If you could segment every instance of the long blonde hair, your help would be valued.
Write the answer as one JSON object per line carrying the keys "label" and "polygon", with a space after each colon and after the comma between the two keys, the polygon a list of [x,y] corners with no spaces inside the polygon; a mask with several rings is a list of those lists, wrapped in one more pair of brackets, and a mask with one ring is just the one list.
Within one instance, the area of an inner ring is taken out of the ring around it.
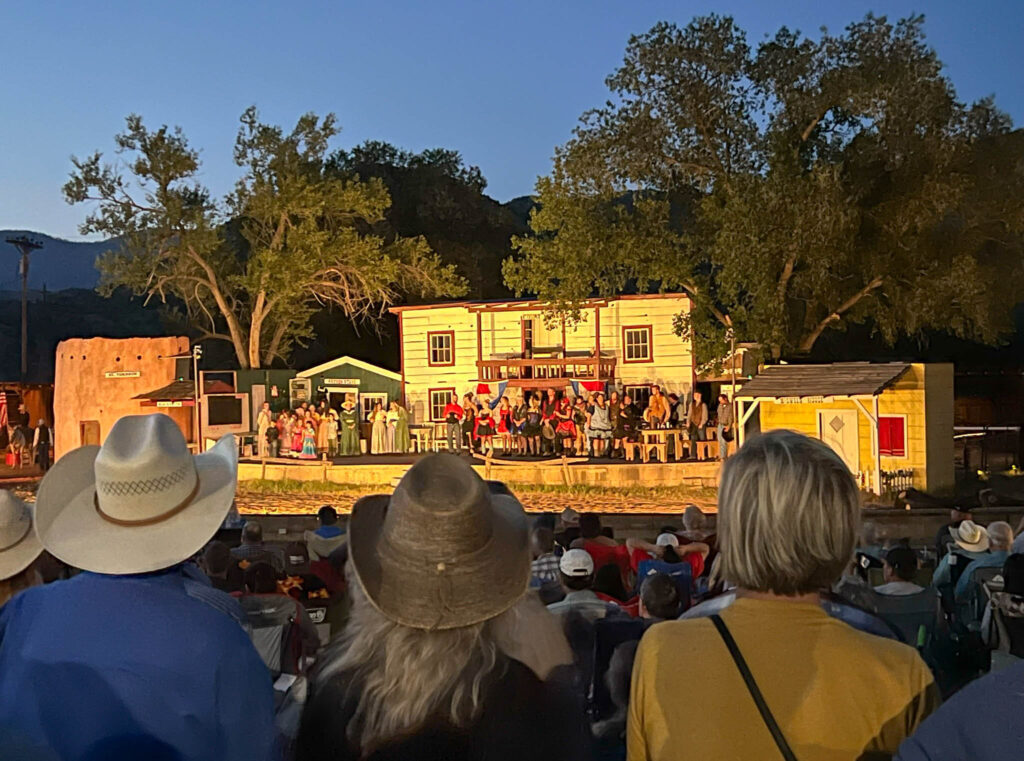
{"label": "long blonde hair", "polygon": [[359,691],[358,705],[347,729],[347,738],[365,754],[400,734],[416,730],[435,716],[459,728],[469,725],[481,713],[486,685],[492,675],[500,678],[509,656],[526,664],[543,680],[554,667],[572,662],[572,654],[556,620],[533,595],[525,595],[514,607],[495,618],[472,626],[446,630],[424,630],[404,626],[385,617],[367,598],[349,564],[348,579],[352,605],[345,631],[331,650],[321,658],[320,681],[340,674]]}

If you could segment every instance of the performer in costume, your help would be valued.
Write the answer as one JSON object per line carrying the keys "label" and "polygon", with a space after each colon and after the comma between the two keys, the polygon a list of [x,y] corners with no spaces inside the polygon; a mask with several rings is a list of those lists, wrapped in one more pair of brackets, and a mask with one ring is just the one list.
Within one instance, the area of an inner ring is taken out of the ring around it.
{"label": "performer in costume", "polygon": [[361,453],[360,446],[359,424],[360,424],[359,416],[354,400],[349,396],[344,401],[340,414],[340,456],[357,456]]}

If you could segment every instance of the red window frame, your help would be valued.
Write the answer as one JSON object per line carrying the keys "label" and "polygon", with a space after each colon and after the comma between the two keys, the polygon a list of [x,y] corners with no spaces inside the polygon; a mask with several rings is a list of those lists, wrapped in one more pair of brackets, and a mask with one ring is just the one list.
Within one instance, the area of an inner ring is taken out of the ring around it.
{"label": "red window frame", "polygon": [[[901,415],[879,415],[878,425],[879,437],[879,456],[890,457],[902,458],[907,456],[907,419]],[[899,440],[895,439],[898,435]]]}
{"label": "red window frame", "polygon": [[[433,367],[449,367],[455,365],[455,334],[453,330],[445,331],[431,331],[427,332],[427,356],[428,366]],[[450,361],[446,362],[433,362],[433,351],[432,340],[434,336],[448,335],[450,344]]]}
{"label": "red window frame", "polygon": [[446,405],[451,402],[451,397],[456,391],[454,387],[437,387],[437,388],[428,388],[427,407],[428,405],[428,417],[431,422],[443,422],[444,419],[443,412],[441,417],[439,418],[434,417],[434,412],[432,398],[435,392],[444,392],[447,394]]}
{"label": "red window frame", "polygon": [[[622,347],[622,362],[630,364],[649,363],[654,362],[653,333],[652,325],[628,325],[622,327],[621,331]],[[644,359],[629,359],[627,349],[627,331],[634,331],[641,330],[646,331],[647,337],[648,357]]]}

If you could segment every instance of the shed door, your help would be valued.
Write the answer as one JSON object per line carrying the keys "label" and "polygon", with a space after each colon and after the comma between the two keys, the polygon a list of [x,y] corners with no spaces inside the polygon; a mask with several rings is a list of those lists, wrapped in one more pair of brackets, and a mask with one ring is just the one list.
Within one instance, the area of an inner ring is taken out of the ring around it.
{"label": "shed door", "polygon": [[857,410],[817,410],[818,420],[819,438],[839,454],[855,476],[859,470],[859,455],[858,414]]}

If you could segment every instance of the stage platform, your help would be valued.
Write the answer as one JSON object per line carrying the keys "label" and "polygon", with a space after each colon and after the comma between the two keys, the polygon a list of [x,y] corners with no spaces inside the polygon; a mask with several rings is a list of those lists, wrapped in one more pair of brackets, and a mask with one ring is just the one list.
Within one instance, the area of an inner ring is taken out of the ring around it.
{"label": "stage platform", "polygon": [[[612,513],[678,513],[692,502],[713,513],[720,468],[719,461],[648,462],[613,460],[601,458],[491,458],[473,457],[472,466],[483,478],[505,482],[519,497],[528,511],[560,510],[567,506],[585,510],[599,510]],[[239,511],[251,514],[314,514],[319,504],[330,502],[341,512],[347,512],[353,501],[364,494],[388,492],[419,457],[415,455],[380,455],[321,461],[278,458],[263,460],[244,459],[239,465]],[[302,482],[289,489],[276,489],[273,482]]]}
{"label": "stage platform", "polygon": [[[719,461],[648,462],[612,460],[601,458],[493,458],[489,461],[479,456],[470,459],[473,466],[484,478],[528,485],[584,485],[610,488],[694,486],[715,488],[718,482],[720,467]],[[271,480],[324,481],[339,484],[390,486],[418,459],[418,455],[380,455],[321,461],[276,458],[263,461],[243,459],[239,465],[239,480]]]}

